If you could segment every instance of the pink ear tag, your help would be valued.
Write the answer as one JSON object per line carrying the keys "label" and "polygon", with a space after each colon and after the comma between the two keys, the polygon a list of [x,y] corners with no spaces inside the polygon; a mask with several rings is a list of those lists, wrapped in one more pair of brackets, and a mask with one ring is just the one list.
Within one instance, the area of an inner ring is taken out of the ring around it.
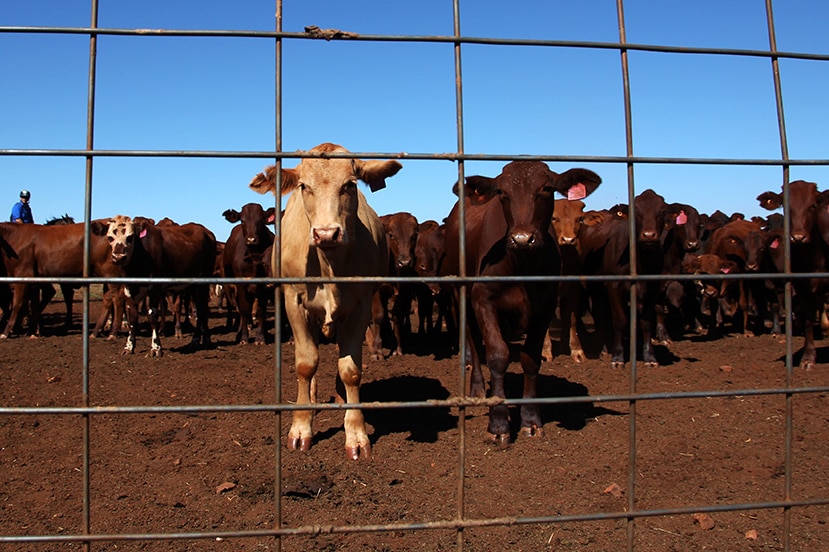
{"label": "pink ear tag", "polygon": [[585,198],[587,194],[586,192],[586,188],[583,183],[578,183],[568,189],[567,198],[569,200],[580,200]]}
{"label": "pink ear tag", "polygon": [[139,235],[139,238],[144,238],[146,236],[147,232],[146,228],[145,230],[144,228]]}
{"label": "pink ear tag", "polygon": [[771,248],[773,249],[777,249],[779,246],[779,239],[776,238],[770,245]]}
{"label": "pink ear tag", "polygon": [[721,270],[722,273],[727,274],[730,272],[730,268],[726,267],[723,267]]}
{"label": "pink ear tag", "polygon": [[676,219],[676,224],[679,225],[683,225],[687,223],[687,216],[684,211],[685,210],[681,210],[677,216]]}

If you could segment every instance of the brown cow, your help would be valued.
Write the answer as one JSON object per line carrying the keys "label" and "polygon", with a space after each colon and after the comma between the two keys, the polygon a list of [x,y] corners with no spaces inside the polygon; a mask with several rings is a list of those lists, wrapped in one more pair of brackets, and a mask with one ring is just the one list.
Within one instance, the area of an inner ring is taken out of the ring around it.
{"label": "brown cow", "polygon": [[[0,255],[3,267],[2,272],[9,277],[83,277],[84,254],[84,224],[50,225],[0,223]],[[90,275],[118,277],[122,271],[109,263],[109,247],[103,233],[96,232],[96,221],[93,221],[90,238]],[[17,283],[12,286],[14,293],[8,321],[0,339],[8,337],[14,329],[27,298],[32,296],[32,285],[25,283]],[[39,319],[40,311],[43,305],[36,300],[29,313],[33,335],[40,335]],[[34,286],[36,292],[41,286]]]}
{"label": "brown cow", "polygon": [[[372,305],[372,323],[367,334],[367,343],[373,360],[383,359],[383,352],[381,330],[386,324],[391,324],[395,340],[395,348],[392,355],[403,355],[403,340],[411,336],[411,322],[410,318],[412,302],[414,297],[414,285],[400,282],[389,282],[381,285],[375,293]],[[384,228],[389,249],[389,260],[388,275],[392,277],[414,276],[415,247],[418,231],[418,222],[415,216],[406,212],[382,215],[380,219]],[[391,316],[388,307],[388,301],[392,302]]]}
{"label": "brown cow", "polygon": [[[693,284],[697,287],[700,301],[702,305],[701,313],[707,315],[709,319],[707,330],[709,336],[716,336],[720,333],[723,322],[722,315],[724,310],[720,308],[721,297],[727,292],[729,282],[724,279],[707,279],[694,280]],[[683,272],[687,274],[706,275],[708,276],[733,273],[737,270],[737,263],[731,260],[724,259],[715,254],[707,253],[691,257],[683,261]]]}
{"label": "brown cow", "polygon": [[[589,230],[580,236],[583,252],[583,266],[587,274],[630,275],[629,221],[619,216],[606,217],[602,224],[584,229]],[[661,238],[670,211],[663,197],[651,190],[645,190],[634,199],[635,225],[636,236],[634,241],[637,249],[637,274],[661,274],[663,270],[664,253]],[[628,323],[627,306],[631,282],[623,280],[612,280],[601,286],[589,285],[595,302],[608,307],[610,311],[593,317],[599,322],[598,328],[605,334],[606,342],[610,342],[611,368],[623,367],[625,362],[624,340]],[[656,303],[661,283],[654,280],[647,280],[636,287],[637,292],[638,332],[641,336],[642,358],[646,367],[654,367],[658,365],[651,338],[656,316]],[[608,336],[606,326],[602,323],[608,316],[612,322],[612,337]],[[606,306],[603,301],[604,297],[608,302]]]}
{"label": "brown cow", "polygon": [[[193,223],[159,226],[142,217],[131,218],[120,215],[98,225],[100,231],[105,231],[111,247],[112,264],[121,267],[129,277],[186,278],[207,278],[213,275],[216,253],[216,239],[212,232],[199,223]],[[174,283],[161,285],[152,284],[131,284],[127,286],[128,294],[129,335],[123,353],[128,354],[134,353],[138,318],[137,305],[145,296],[148,300],[148,315],[152,337],[149,356],[161,357],[163,353],[160,337],[159,315],[167,292],[188,292],[196,307],[196,324],[191,341],[186,350],[192,351],[202,345],[209,345],[210,341],[208,322],[209,310],[209,284]]]}
{"label": "brown cow", "polygon": [[[442,285],[437,281],[425,283],[421,283],[416,286],[416,293],[418,316],[418,334],[423,335],[440,334],[445,321],[449,335],[454,335],[456,331],[453,316],[451,312],[452,300],[452,289]],[[439,224],[433,220],[428,220],[419,224],[419,228],[415,248],[415,271],[418,277],[434,277],[438,275],[445,256],[445,226]],[[433,321],[433,310],[437,305],[437,318]]]}
{"label": "brown cow", "polygon": [[[590,193],[600,184],[600,177],[587,169],[571,169],[562,174],[552,171],[545,163],[537,161],[515,161],[506,165],[498,177],[471,176],[467,178],[465,204],[466,222],[466,276],[553,276],[561,274],[561,263],[551,232],[555,191],[576,200]],[[557,289],[555,282],[510,280],[506,281],[485,281],[472,283],[469,294],[474,315],[469,317],[467,336],[472,365],[471,395],[484,396],[484,387],[477,345],[482,342],[490,375],[492,397],[505,398],[504,379],[510,359],[508,340],[525,336],[521,354],[521,363],[524,375],[524,398],[534,398],[544,338],[552,318]],[[460,218],[457,202],[446,221],[446,255],[443,275],[460,274],[459,238]],[[501,404],[490,407],[488,432],[492,439],[505,443],[511,440],[507,407]],[[539,405],[523,405],[521,409],[521,434],[533,436],[542,434]]]}
{"label": "brown cow", "polygon": [[[829,214],[826,209],[829,204],[829,191],[818,191],[816,183],[799,180],[789,183],[790,206],[789,221],[791,272],[796,273],[826,272],[829,255]],[[797,318],[804,328],[804,347],[799,367],[809,370],[813,368],[816,361],[816,350],[814,342],[814,325],[818,310],[818,301],[822,299],[827,285],[826,278],[796,278],[791,281],[797,298]],[[761,206],[769,210],[774,210],[783,206],[783,194],[768,191],[756,197]]]}
{"label": "brown cow", "polygon": [[[224,248],[221,275],[225,277],[257,278],[268,277],[271,259],[265,256],[266,251],[270,255],[275,235],[266,225],[274,223],[275,208],[270,206],[267,210],[257,203],[247,203],[240,212],[230,209],[224,211],[223,216],[231,223],[240,223],[233,228]],[[263,345],[266,341],[265,319],[267,303],[273,296],[272,289],[263,283],[255,284],[238,282],[227,285],[236,301],[239,317],[237,332],[237,341],[243,345],[248,343],[249,335],[249,325],[256,319],[255,345]],[[256,313],[252,311],[256,304]]]}
{"label": "brown cow", "polygon": [[[385,276],[388,271],[388,247],[381,221],[357,186],[357,181],[362,180],[374,191],[385,187],[385,179],[394,175],[403,167],[395,160],[324,159],[306,158],[294,168],[283,168],[280,194],[294,193],[289,197],[282,221],[281,253],[281,276],[293,278],[322,277]],[[360,402],[359,389],[362,372],[362,345],[371,315],[371,303],[376,283],[305,282],[282,285],[286,311],[295,340],[295,358],[298,383],[297,404],[309,404],[315,400],[312,383],[319,364],[318,342],[320,332],[337,343],[339,354],[336,390],[339,400],[355,405]],[[362,412],[355,408],[346,410],[344,423],[346,456],[351,459],[370,458],[371,448]],[[312,410],[294,411],[293,421],[288,437],[288,446],[308,451],[312,442]],[[249,186],[259,193],[276,192],[276,169],[272,166],[253,178]],[[343,147],[325,142],[310,151],[317,153],[348,152]],[[275,242],[274,252],[279,251]]]}
{"label": "brown cow", "polygon": [[[585,204],[579,200],[556,199],[552,225],[562,265],[561,275],[577,275],[581,273],[581,248],[579,237],[582,227],[600,224],[604,219],[605,215],[597,211],[584,212]],[[582,290],[582,283],[573,281],[564,281],[559,286],[559,316],[561,324],[560,336],[563,343],[566,335],[571,359],[577,363],[585,362],[586,358],[579,334]],[[545,359],[552,360],[554,355],[549,331],[543,349]]]}

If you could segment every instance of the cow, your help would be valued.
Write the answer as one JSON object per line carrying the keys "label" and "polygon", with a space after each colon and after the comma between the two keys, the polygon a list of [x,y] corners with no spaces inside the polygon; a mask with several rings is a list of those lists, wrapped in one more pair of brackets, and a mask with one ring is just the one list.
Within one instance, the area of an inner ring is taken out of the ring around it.
{"label": "cow", "polygon": [[[2,273],[10,277],[82,277],[84,272],[84,224],[67,224],[49,225],[0,223],[0,256],[2,260]],[[20,282],[12,285],[13,299],[5,328],[0,335],[0,340],[12,334],[27,300],[32,297],[33,303],[29,310],[31,336],[40,336],[40,312],[45,305],[38,297],[41,286]],[[109,247],[103,233],[96,232],[96,221],[92,221],[90,238],[89,275],[116,277],[121,275],[121,270],[109,264]]]}
{"label": "cow", "polygon": [[[583,269],[585,273],[616,276],[631,275],[629,219],[619,216],[606,217],[602,224],[591,227],[580,236],[583,252]],[[636,274],[662,274],[664,266],[663,233],[670,211],[663,197],[649,188],[634,198],[634,219],[636,255],[637,262]],[[624,339],[628,322],[626,301],[630,295],[630,280],[611,280],[601,284],[589,286],[594,302],[610,309],[610,313],[594,314],[606,341],[610,341],[611,368],[625,367]],[[646,368],[658,366],[651,338],[656,316],[656,306],[661,283],[654,280],[647,280],[636,285],[636,306],[638,314],[638,333],[642,346],[641,357]],[[607,336],[607,327],[602,323],[608,316],[611,320],[611,336]]]}
{"label": "cow", "polygon": [[[392,355],[403,355],[403,340],[411,335],[411,323],[410,316],[415,287],[412,283],[395,282],[382,284],[373,298],[371,331],[367,332],[367,339],[372,359],[377,360],[383,358],[381,328],[390,321],[396,343]],[[406,211],[380,216],[384,228],[389,249],[389,259],[388,276],[401,277],[415,276],[415,248],[418,232],[418,222],[415,216]],[[388,306],[390,300],[393,304],[390,317]]]}
{"label": "cow", "polygon": [[[447,332],[451,335],[455,334],[454,316],[451,311],[452,303],[452,289],[442,285],[438,281],[417,283],[415,293],[417,302],[418,322],[418,335],[430,335],[441,334],[443,322],[447,325]],[[445,256],[445,226],[433,220],[428,220],[419,224],[418,234],[415,246],[415,271],[418,277],[426,278],[438,275]],[[437,305],[437,319],[432,318]]]}
{"label": "cow", "polygon": [[[585,203],[579,200],[557,199],[552,220],[553,232],[561,259],[562,270],[561,274],[571,276],[581,274],[581,250],[579,235],[584,225],[590,226],[601,223],[604,219],[605,215],[597,211],[584,212]],[[582,283],[574,281],[563,281],[559,286],[559,317],[561,325],[560,335],[563,343],[566,337],[571,359],[577,363],[585,362],[586,356],[578,333],[581,325]],[[549,331],[544,344],[544,358],[551,360],[554,356]]]}
{"label": "cow", "polygon": [[[214,234],[201,224],[193,223],[158,226],[147,218],[117,215],[111,219],[97,223],[97,232],[105,233],[110,245],[111,263],[123,270],[126,276],[137,278],[208,278],[213,275],[216,253],[216,240]],[[190,351],[210,344],[208,320],[209,314],[209,284],[186,283],[144,284],[127,284],[127,308],[129,323],[129,332],[123,353],[132,354],[135,348],[138,317],[137,304],[145,298],[148,300],[148,316],[151,333],[151,346],[148,356],[161,357],[163,352],[160,336],[161,332],[159,317],[167,292],[188,292],[196,308],[196,323],[190,343],[185,350]]]}
{"label": "cow", "polygon": [[[597,174],[587,169],[573,168],[559,175],[542,162],[521,160],[508,163],[497,177],[471,176],[466,179],[465,197],[460,197],[446,220],[444,275],[460,275],[459,233],[466,227],[466,276],[559,276],[561,263],[551,232],[555,191],[573,199],[581,199],[594,191],[602,181]],[[482,345],[490,375],[492,397],[505,398],[504,380],[510,358],[508,341],[524,336],[521,352],[521,364],[524,376],[523,398],[534,398],[544,338],[550,324],[557,295],[557,284],[552,281],[497,280],[472,282],[468,293],[473,315],[468,318],[469,326],[466,333],[472,369],[470,394],[479,397],[485,396],[478,346]],[[495,442],[510,443],[508,408],[503,403],[489,407],[488,436]],[[543,434],[539,405],[522,405],[521,410],[520,435],[537,436]],[[465,226],[461,225],[459,206],[463,200],[465,208]]]}
{"label": "cow", "polygon": [[[789,227],[791,272],[796,273],[826,272],[829,253],[829,191],[818,191],[816,183],[802,180],[789,182]],[[820,302],[822,307],[823,295],[826,290],[826,278],[794,278],[792,283],[797,300],[796,313],[798,321],[803,324],[804,346],[799,366],[807,371],[813,369],[816,362],[816,350],[814,342],[814,325]],[[757,199],[762,207],[768,210],[775,210],[783,206],[783,193],[767,191],[759,195]]]}
{"label": "cow", "polygon": [[[221,273],[223,277],[257,278],[267,277],[271,260],[264,255],[271,252],[275,234],[267,226],[274,223],[275,207],[265,209],[257,203],[248,203],[242,207],[241,212],[231,209],[224,211],[223,215],[230,223],[240,223],[233,228],[224,247]],[[255,283],[236,282],[227,286],[235,299],[239,315],[236,340],[241,344],[247,344],[249,339],[249,325],[256,319],[256,329],[254,339],[255,345],[263,345],[266,341],[265,321],[267,304],[273,296],[272,288],[263,283]],[[257,312],[252,312],[255,303]]]}
{"label": "cow", "polygon": [[[354,158],[324,158],[328,153],[349,153],[344,147],[330,143],[324,143],[310,150],[322,158],[304,158],[296,167],[281,169],[281,189],[276,191],[276,165],[253,177],[249,187],[260,193],[289,194],[282,222],[282,235],[274,244],[272,263],[274,274],[289,278],[383,277],[388,273],[388,248],[382,223],[356,184],[360,179],[374,191],[385,187],[385,180],[398,172],[403,166],[395,160],[362,160]],[[360,402],[359,389],[362,373],[362,345],[370,319],[372,297],[377,287],[375,282],[300,282],[282,285],[286,312],[295,341],[295,360],[298,383],[297,404],[307,405],[316,400],[314,379],[319,363],[318,345],[321,334],[336,341],[338,352],[337,394],[340,401],[356,405]],[[347,409],[344,418],[346,457],[354,460],[371,458],[371,447],[362,412],[357,408]],[[312,410],[296,410],[288,436],[288,447],[307,451],[312,445]],[[281,275],[277,270],[277,259],[281,259]]]}
{"label": "cow", "polygon": [[[705,252],[716,255],[722,259],[733,261],[735,265],[733,273],[746,273],[747,267],[748,250],[746,244],[747,237],[754,232],[758,232],[762,229],[757,223],[740,218],[735,219],[714,231],[707,245]],[[720,307],[724,315],[734,317],[739,311],[741,323],[741,329],[744,335],[749,336],[754,335],[749,324],[750,305],[754,300],[749,298],[749,291],[752,287],[752,283],[757,284],[760,280],[753,280],[747,283],[744,279],[725,281],[720,297]]]}
{"label": "cow", "polygon": [[[701,304],[700,313],[708,316],[707,335],[713,337],[718,337],[723,323],[722,316],[724,309],[720,309],[720,303],[730,283],[724,279],[706,278],[692,281],[698,292],[698,298]],[[683,261],[683,273],[690,274],[712,276],[732,273],[736,271],[738,267],[736,262],[722,258],[715,254],[706,253],[694,256]]]}

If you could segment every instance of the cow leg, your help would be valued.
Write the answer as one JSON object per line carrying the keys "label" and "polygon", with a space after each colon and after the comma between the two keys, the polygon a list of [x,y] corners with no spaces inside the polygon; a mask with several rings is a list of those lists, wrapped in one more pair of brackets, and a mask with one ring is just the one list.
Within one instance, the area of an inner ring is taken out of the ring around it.
{"label": "cow leg", "polygon": [[250,295],[246,285],[239,283],[236,287],[236,295],[239,318],[236,337],[238,343],[242,345],[247,345],[249,338],[249,327],[251,320],[251,316],[252,308]]}
{"label": "cow leg", "polygon": [[11,286],[13,291],[12,298],[11,312],[8,318],[8,322],[4,331],[0,336],[0,339],[7,339],[13,332],[25,303],[29,292],[27,283],[16,283]]}
{"label": "cow leg", "polygon": [[619,285],[610,282],[607,286],[609,304],[611,313],[613,336],[611,355],[611,368],[624,368],[624,348],[623,341],[627,320],[623,301],[621,296],[622,290]]}
{"label": "cow leg", "polygon": [[[541,351],[544,338],[548,333],[549,320],[532,322],[520,355],[520,360],[523,372],[523,399],[533,399],[537,397],[537,379],[541,362]],[[538,404],[521,405],[520,413],[521,417],[520,435],[530,437],[539,437],[543,435],[540,408]],[[541,327],[541,331],[535,329]]]}
{"label": "cow leg", "polygon": [[816,295],[813,289],[798,289],[798,293],[801,297],[798,310],[799,318],[803,321],[804,335],[804,344],[802,357],[800,363],[800,368],[809,371],[813,370],[816,359],[816,350],[814,342],[814,331],[815,319],[818,313],[817,303]]}
{"label": "cow leg", "polygon": [[138,305],[133,296],[129,288],[124,288],[125,308],[127,315],[129,328],[126,343],[124,348],[121,354],[133,354],[135,349],[136,341],[136,335],[139,316],[138,309]]}
{"label": "cow leg", "polygon": [[[362,371],[362,334],[358,320],[365,320],[357,308],[347,322],[339,325],[337,329],[337,337],[339,353],[338,366],[338,382],[344,387],[345,397],[339,397],[347,403],[352,404],[359,404],[360,400],[359,393]],[[345,447],[346,457],[352,460],[362,459],[367,460],[371,458],[371,445],[367,433],[362,411],[356,408],[346,410],[344,417],[344,426],[346,437]]]}
{"label": "cow leg", "polygon": [[367,328],[366,335],[366,343],[367,343],[371,360],[382,360],[384,356],[383,351],[381,330],[386,314],[384,306],[383,286],[372,295],[371,314],[371,322]]}
{"label": "cow leg", "polygon": [[[491,396],[497,398],[506,399],[504,381],[509,362],[509,349],[501,334],[496,313],[490,301],[487,301],[483,291],[477,298],[473,286],[473,304],[478,325],[482,335],[485,349],[486,363],[489,368]],[[503,404],[498,404],[490,407],[489,415],[488,434],[492,440],[506,445],[510,442],[509,414],[507,406]]]}
{"label": "cow leg", "polygon": [[638,293],[638,299],[639,326],[642,338],[642,357],[645,368],[656,368],[658,364],[655,354],[653,344],[651,340],[654,321],[657,315],[657,304],[655,300],[655,295],[658,290],[650,282],[646,282],[643,289],[642,293]]}
{"label": "cow leg", "polygon": [[74,289],[72,285],[68,284],[61,284],[60,287],[64,302],[66,311],[65,326],[67,330],[72,327],[73,317],[73,309]]}
{"label": "cow leg", "polygon": [[185,304],[188,308],[191,298],[196,310],[196,320],[193,326],[193,335],[190,343],[187,349],[191,352],[198,350],[199,346],[207,346],[210,344],[209,323],[209,285],[194,285],[186,294],[182,294]]}
{"label": "cow leg", "polygon": [[256,285],[257,298],[256,305],[256,332],[254,340],[254,345],[266,345],[266,320],[267,306],[270,299],[267,287],[264,285]]}
{"label": "cow leg", "polygon": [[[295,345],[295,364],[297,379],[297,397],[296,404],[310,404],[312,400],[312,383],[319,364],[319,355],[316,337],[312,334],[303,308],[299,303],[296,292],[291,286],[284,286],[284,293],[286,314],[291,327]],[[293,414],[291,427],[288,434],[288,447],[305,451],[310,449],[312,442],[312,428],[313,410],[295,410]]]}

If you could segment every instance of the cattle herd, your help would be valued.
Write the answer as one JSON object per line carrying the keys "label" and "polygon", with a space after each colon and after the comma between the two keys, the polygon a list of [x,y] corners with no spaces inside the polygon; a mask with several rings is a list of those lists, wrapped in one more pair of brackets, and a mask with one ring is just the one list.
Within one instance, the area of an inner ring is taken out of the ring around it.
{"label": "cattle herd", "polygon": [[[91,222],[88,275],[111,278],[159,278],[163,281],[107,285],[100,317],[91,335],[98,336],[111,318],[110,338],[116,338],[126,318],[127,340],[123,353],[135,352],[140,310],[146,314],[150,330],[150,356],[161,356],[162,313],[172,313],[177,334],[190,313],[194,321],[189,350],[210,345],[209,312],[209,278],[260,279],[252,283],[242,280],[222,287],[238,343],[266,344],[268,311],[275,289],[261,281],[276,274],[290,280],[281,287],[284,310],[294,342],[299,405],[314,403],[320,339],[337,344],[337,391],[342,402],[358,404],[364,344],[372,360],[384,358],[383,327],[394,328],[390,354],[402,354],[412,333],[411,310],[417,308],[418,333],[458,333],[457,307],[462,297],[468,302],[466,362],[471,369],[469,395],[483,398],[487,392],[480,364],[490,368],[489,395],[505,399],[504,378],[510,359],[510,344],[519,343],[525,398],[534,398],[540,363],[553,354],[548,332],[555,316],[561,328],[559,348],[580,363],[586,358],[582,344],[587,314],[613,368],[624,368],[626,356],[635,355],[648,367],[658,365],[653,343],[669,343],[672,336],[695,331],[715,338],[725,332],[780,333],[784,283],[792,281],[792,317],[805,339],[800,366],[810,370],[816,362],[815,323],[828,321],[824,311],[826,265],[829,252],[829,191],[819,191],[814,183],[799,181],[789,183],[789,228],[779,212],[747,221],[740,215],[702,214],[689,204],[670,203],[650,189],[635,196],[632,211],[626,204],[587,212],[582,200],[602,183],[598,174],[578,167],[558,174],[541,161],[512,161],[496,177],[470,176],[455,191],[460,198],[443,222],[421,221],[406,212],[377,216],[358,187],[359,179],[376,192],[403,167],[396,160],[370,161],[328,155],[348,151],[328,142],[310,150],[320,155],[303,159],[295,168],[269,168],[252,178],[250,188],[260,193],[291,194],[281,218],[281,241],[270,228],[278,214],[253,202],[223,214],[235,226],[223,244],[203,225],[120,215]],[[0,277],[84,277],[84,224],[30,225],[0,223]],[[18,333],[40,334],[42,309],[56,293],[51,283],[20,281],[0,284],[0,340]],[[371,449],[362,413],[358,408],[345,410],[346,455],[351,459],[370,458]],[[311,410],[296,410],[287,440],[290,447],[307,451],[312,442]],[[488,432],[493,441],[510,441],[507,406],[497,403],[490,408]],[[528,403],[520,408],[520,437],[541,435],[539,408]],[[631,296],[635,299],[638,341],[634,351],[626,351]],[[783,207],[784,193],[769,191],[756,198],[770,212]],[[440,276],[475,277],[464,292]],[[631,275],[697,275],[677,278],[645,278],[632,287]],[[72,285],[61,283],[70,323]],[[811,276],[785,279],[786,270]],[[422,277],[410,284],[403,281],[409,275]],[[559,275],[589,278],[549,279]],[[463,227],[465,251],[459,250]]]}

